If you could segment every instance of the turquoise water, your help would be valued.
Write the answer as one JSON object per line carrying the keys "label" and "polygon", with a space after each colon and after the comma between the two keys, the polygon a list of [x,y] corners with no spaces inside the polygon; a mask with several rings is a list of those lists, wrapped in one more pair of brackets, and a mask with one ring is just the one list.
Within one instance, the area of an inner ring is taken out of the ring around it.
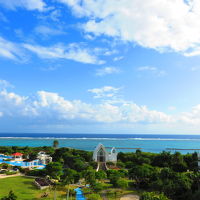
{"label": "turquoise water", "polygon": [[[123,135],[111,134],[22,134],[0,135],[0,146],[30,146],[34,147],[41,146],[52,146],[53,141],[56,139],[59,141],[59,147],[70,147],[78,149],[86,150],[91,151],[100,143],[104,144],[106,147],[129,148],[142,148],[142,151],[149,152],[160,152],[168,148],[191,149],[200,149],[200,135],[143,135],[139,134],[135,135],[129,135],[121,134]],[[130,149],[119,149],[118,151],[128,152],[136,150]],[[181,151],[184,153],[191,152],[195,152],[193,151]]]}

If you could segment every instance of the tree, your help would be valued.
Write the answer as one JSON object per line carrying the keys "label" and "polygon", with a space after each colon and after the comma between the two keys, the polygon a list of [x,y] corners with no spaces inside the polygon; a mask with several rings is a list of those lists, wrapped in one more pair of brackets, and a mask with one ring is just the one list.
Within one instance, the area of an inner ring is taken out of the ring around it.
{"label": "tree", "polygon": [[46,167],[46,169],[47,175],[48,175],[52,178],[56,179],[60,179],[60,177],[62,174],[62,164],[58,162],[53,162],[49,163]]}
{"label": "tree", "polygon": [[114,187],[117,187],[117,182],[119,179],[119,178],[123,177],[122,173],[118,172],[120,171],[114,170],[108,170],[107,173],[107,175],[109,179],[111,184],[113,184]]}
{"label": "tree", "polygon": [[141,187],[148,187],[150,183],[154,180],[155,180],[158,175],[157,176],[157,172],[156,168],[153,167],[147,164],[143,164],[142,166],[138,165],[139,166],[134,166],[133,168],[129,170],[129,177],[130,179],[134,179],[135,180],[137,185]]}
{"label": "tree", "polygon": [[53,146],[56,150],[58,148],[59,142],[58,140],[54,140],[53,142]]}
{"label": "tree", "polygon": [[96,183],[92,185],[92,189],[97,193],[103,190],[104,188],[102,184],[103,183]]}
{"label": "tree", "polygon": [[100,170],[95,173],[96,179],[100,181],[106,179],[107,178],[107,174],[104,172],[106,171]]}
{"label": "tree", "polygon": [[145,192],[141,195],[140,200],[170,200],[163,194],[158,194],[154,192]]}
{"label": "tree", "polygon": [[91,169],[87,169],[89,170],[84,170],[83,173],[83,177],[85,178],[85,182],[91,185],[95,184],[96,183],[95,174],[95,170]]}
{"label": "tree", "polygon": [[78,181],[77,179],[78,175],[78,172],[72,169],[68,168],[63,170],[65,171],[64,172],[62,176],[62,181],[66,184],[74,183]]}
{"label": "tree", "polygon": [[17,198],[17,196],[13,193],[12,189],[9,193],[9,195],[2,198],[0,199],[3,200],[16,200]]}
{"label": "tree", "polygon": [[124,189],[128,188],[128,181],[122,178],[118,179],[116,183],[117,187]]}

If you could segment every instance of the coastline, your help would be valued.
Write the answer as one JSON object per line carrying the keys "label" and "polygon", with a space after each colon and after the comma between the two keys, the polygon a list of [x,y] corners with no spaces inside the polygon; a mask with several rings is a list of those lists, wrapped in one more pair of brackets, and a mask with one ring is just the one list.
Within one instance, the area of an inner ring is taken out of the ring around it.
{"label": "coastline", "polygon": [[[41,134],[35,133],[37,134],[0,134],[0,146],[28,146],[32,147],[45,146],[51,146],[54,139],[58,139],[61,147],[69,147],[83,150],[92,151],[98,143],[102,143],[106,146],[113,146],[119,148],[142,148],[141,150],[145,152],[160,153],[158,152],[166,151],[170,148],[185,149],[200,149],[200,135],[159,135],[141,134],[143,135],[137,134],[106,134],[108,135],[102,134]],[[119,149],[120,151],[125,152],[131,152],[134,150],[123,149]],[[183,151],[182,154],[191,153],[195,151]]]}

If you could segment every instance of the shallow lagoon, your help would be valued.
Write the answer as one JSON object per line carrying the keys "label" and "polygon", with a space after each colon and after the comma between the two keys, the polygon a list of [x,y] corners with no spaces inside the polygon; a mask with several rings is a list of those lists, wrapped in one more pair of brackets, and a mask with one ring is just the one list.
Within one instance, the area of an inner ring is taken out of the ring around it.
{"label": "shallow lagoon", "polygon": [[[98,143],[102,143],[105,147],[129,148],[142,148],[142,151],[149,152],[156,152],[154,153],[160,152],[168,148],[191,149],[200,149],[200,135],[157,135],[125,134],[67,134],[7,134],[0,134],[0,146],[29,146],[33,147],[42,146],[52,146],[53,141],[58,138],[59,142],[59,147],[68,147],[85,150],[92,151]],[[119,151],[128,152],[135,151],[134,149],[119,149]],[[182,153],[186,153],[189,151],[182,151]]]}

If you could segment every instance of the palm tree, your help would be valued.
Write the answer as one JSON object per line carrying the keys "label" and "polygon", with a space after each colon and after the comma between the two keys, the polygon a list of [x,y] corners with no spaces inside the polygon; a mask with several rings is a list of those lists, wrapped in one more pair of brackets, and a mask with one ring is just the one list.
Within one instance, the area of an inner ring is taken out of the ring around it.
{"label": "palm tree", "polygon": [[56,150],[57,149],[59,145],[59,141],[58,140],[54,140],[53,142],[53,146]]}

